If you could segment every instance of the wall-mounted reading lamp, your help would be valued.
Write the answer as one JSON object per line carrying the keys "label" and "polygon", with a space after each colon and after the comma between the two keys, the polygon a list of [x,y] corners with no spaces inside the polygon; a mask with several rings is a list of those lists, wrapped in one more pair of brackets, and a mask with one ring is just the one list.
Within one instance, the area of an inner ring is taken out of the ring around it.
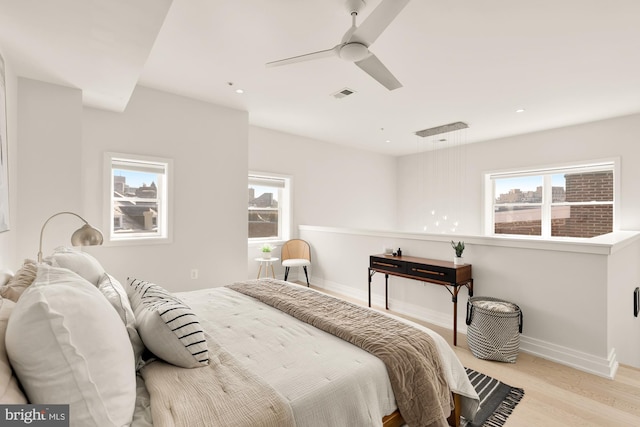
{"label": "wall-mounted reading lamp", "polygon": [[64,211],[65,212],[60,212],[53,215],[46,220],[42,227],[40,235],[40,240],[38,256],[38,263],[42,262],[42,245],[44,229],[49,221],[55,217],[63,214],[67,214],[75,216],[84,222],[84,225],[73,233],[71,237],[71,244],[74,246],[85,246],[102,245],[103,241],[103,235],[99,230],[93,227],[82,217],[72,212]]}

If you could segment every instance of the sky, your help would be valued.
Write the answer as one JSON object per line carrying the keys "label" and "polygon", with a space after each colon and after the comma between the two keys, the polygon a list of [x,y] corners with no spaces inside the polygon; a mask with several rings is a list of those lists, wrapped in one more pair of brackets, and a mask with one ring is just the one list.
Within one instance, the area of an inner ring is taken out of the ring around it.
{"label": "sky", "polygon": [[272,193],[273,195],[274,200],[277,199],[278,195],[277,189],[275,189],[272,187],[265,187],[256,185],[252,185],[249,187],[255,189],[255,197],[257,198],[261,195],[265,193]]}
{"label": "sky", "polygon": [[137,172],[133,171],[125,170],[114,169],[114,176],[126,176],[126,184],[131,187],[136,188],[140,187],[143,184],[149,185],[153,182],[157,182],[157,177],[155,173],[143,172]]}
{"label": "sky", "polygon": [[[511,189],[519,189],[524,192],[527,191],[535,191],[537,187],[542,185],[543,181],[542,176],[527,176],[514,178],[500,179],[495,181],[495,186],[496,196],[506,193]],[[565,187],[565,183],[564,174],[554,174],[552,177],[552,186],[558,186]]]}

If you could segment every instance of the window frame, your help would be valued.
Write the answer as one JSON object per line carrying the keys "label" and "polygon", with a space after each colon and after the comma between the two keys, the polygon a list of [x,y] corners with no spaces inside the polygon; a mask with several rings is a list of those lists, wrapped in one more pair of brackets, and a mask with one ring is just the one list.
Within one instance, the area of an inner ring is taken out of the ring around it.
{"label": "window frame", "polygon": [[[104,214],[103,227],[105,239],[105,245],[113,246],[124,245],[158,244],[173,243],[173,202],[172,198],[173,192],[173,159],[128,153],[105,152],[103,169],[104,175]],[[158,200],[158,216],[157,221],[158,229],[157,233],[132,233],[124,235],[115,233],[114,226],[114,200],[113,196],[114,188],[113,171],[115,162],[147,163],[161,165],[164,170],[162,182],[156,183],[158,191],[156,199]]]}
{"label": "window frame", "polygon": [[[612,232],[619,231],[619,220],[618,216],[619,208],[620,182],[619,176],[620,158],[607,158],[589,161],[539,166],[534,167],[492,171],[484,173],[484,183],[483,187],[484,197],[484,235],[488,236],[506,238],[521,238],[545,240],[558,240],[571,238],[559,236],[551,236],[552,212],[552,207],[556,206],[587,205],[593,205],[612,204],[613,214]],[[543,176],[543,194],[541,203],[532,203],[531,206],[541,206],[541,235],[509,234],[495,233],[495,179],[523,177],[526,176]],[[613,202],[590,202],[586,203],[576,202],[552,202],[552,175],[564,173],[580,173],[597,172],[612,171],[613,175]],[[573,237],[577,239],[587,239],[590,237]]]}
{"label": "window frame", "polygon": [[247,177],[247,189],[248,191],[252,176],[257,180],[261,179],[270,180],[281,180],[285,183],[282,191],[281,200],[278,200],[278,236],[265,238],[264,237],[256,238],[248,237],[248,245],[254,247],[267,243],[274,244],[284,242],[290,239],[292,235],[293,214],[292,209],[293,180],[292,176],[278,173],[255,171],[249,171]]}

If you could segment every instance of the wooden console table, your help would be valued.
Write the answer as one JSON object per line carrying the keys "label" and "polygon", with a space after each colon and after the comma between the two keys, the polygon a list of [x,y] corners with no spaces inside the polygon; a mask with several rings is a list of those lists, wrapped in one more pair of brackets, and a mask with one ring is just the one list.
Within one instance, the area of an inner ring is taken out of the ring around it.
{"label": "wooden console table", "polygon": [[370,258],[370,265],[368,269],[368,303],[371,308],[371,285],[372,277],[376,272],[385,273],[385,307],[388,311],[388,280],[390,275],[401,277],[444,286],[452,296],[453,308],[453,344],[457,346],[457,296],[461,287],[467,287],[470,298],[473,294],[473,280],[471,274],[471,264],[456,265],[452,262],[407,256],[373,255]]}

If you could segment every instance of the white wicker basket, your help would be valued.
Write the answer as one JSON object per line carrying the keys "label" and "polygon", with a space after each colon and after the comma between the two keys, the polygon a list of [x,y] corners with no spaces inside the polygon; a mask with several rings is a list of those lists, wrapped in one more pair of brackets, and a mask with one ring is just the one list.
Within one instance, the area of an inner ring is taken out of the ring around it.
{"label": "white wicker basket", "polygon": [[466,324],[468,325],[467,332],[468,345],[473,355],[477,358],[504,362],[515,363],[519,351],[520,335],[522,331],[523,319],[521,310],[517,305],[510,302],[490,297],[472,297],[468,299],[467,308]]}

